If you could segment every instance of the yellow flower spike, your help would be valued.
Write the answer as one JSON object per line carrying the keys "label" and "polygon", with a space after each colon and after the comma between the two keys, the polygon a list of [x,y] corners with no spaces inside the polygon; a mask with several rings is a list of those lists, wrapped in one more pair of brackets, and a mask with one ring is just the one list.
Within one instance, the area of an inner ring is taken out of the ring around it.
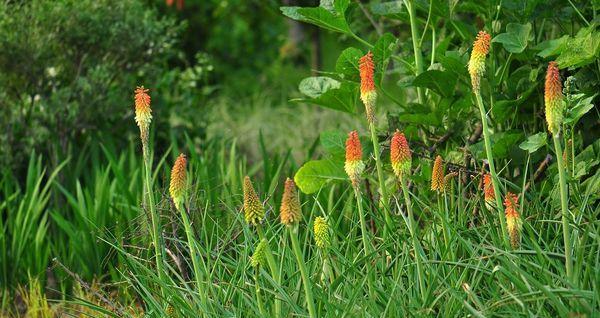
{"label": "yellow flower spike", "polygon": [[329,231],[329,225],[324,217],[319,216],[315,218],[314,223],[313,229],[314,233],[315,241],[318,248],[323,250],[328,248],[330,244]]}
{"label": "yellow flower spike", "polygon": [[505,212],[507,225],[507,229],[509,234],[511,244],[513,248],[517,248],[520,243],[520,234],[522,226],[522,221],[518,211],[518,196],[510,192],[509,191],[506,195],[504,203],[505,207]]}
{"label": "yellow flower spike", "polygon": [[359,187],[360,177],[365,168],[365,164],[362,160],[362,148],[358,134],[356,131],[350,132],[346,141],[346,159],[344,168],[350,179],[354,187]]}
{"label": "yellow flower spike", "polygon": [[400,133],[397,129],[392,138],[390,145],[390,159],[395,176],[400,179],[405,176],[410,174],[412,158],[412,154],[407,141],[403,133]]}
{"label": "yellow flower spike", "polygon": [[445,171],[444,166],[442,159],[442,157],[438,155],[435,160],[434,165],[432,170],[431,185],[431,190],[434,191],[439,192],[443,192],[445,187],[444,178],[444,169]]}
{"label": "yellow flower spike", "polygon": [[250,263],[252,267],[263,266],[266,262],[265,250],[267,245],[267,243],[266,239],[262,239],[258,244],[256,247],[254,252],[250,259]]}
{"label": "yellow flower spike", "polygon": [[563,112],[565,104],[562,89],[562,85],[560,78],[559,70],[556,62],[552,61],[548,65],[545,82],[545,93],[544,97],[545,105],[545,112],[548,129],[552,135],[558,135],[563,121]]}
{"label": "yellow flower spike", "polygon": [[289,226],[291,226],[299,222],[301,218],[301,209],[299,199],[294,181],[288,177],[285,182],[283,195],[280,210],[280,219],[282,224]]}
{"label": "yellow flower spike", "polygon": [[374,110],[377,97],[377,93],[375,88],[374,79],[374,71],[373,54],[369,52],[359,59],[359,70],[361,83],[360,88],[361,93],[360,97],[365,107],[366,116],[369,123],[374,123],[375,118],[374,115]]}
{"label": "yellow flower spike", "polygon": [[134,90],[135,96],[134,98],[135,102],[135,120],[140,130],[140,136],[142,143],[143,147],[146,147],[148,142],[149,128],[150,124],[152,120],[151,99],[148,93],[148,89],[145,89],[144,86],[139,86]]}
{"label": "yellow flower spike", "polygon": [[250,179],[247,175],[244,179],[243,187],[244,201],[243,208],[246,222],[251,225],[256,225],[260,224],[265,215],[265,210],[260,200],[255,191]]}
{"label": "yellow flower spike", "polygon": [[468,65],[468,69],[471,79],[473,91],[478,92],[480,88],[480,84],[481,78],[485,73],[485,60],[486,56],[489,52],[491,37],[488,33],[484,31],[480,31],[473,45],[473,48]]}
{"label": "yellow flower spike", "polygon": [[169,190],[170,195],[176,207],[179,208],[183,202],[185,192],[186,182],[186,169],[187,159],[184,154],[180,154],[177,158],[172,168],[171,175]]}

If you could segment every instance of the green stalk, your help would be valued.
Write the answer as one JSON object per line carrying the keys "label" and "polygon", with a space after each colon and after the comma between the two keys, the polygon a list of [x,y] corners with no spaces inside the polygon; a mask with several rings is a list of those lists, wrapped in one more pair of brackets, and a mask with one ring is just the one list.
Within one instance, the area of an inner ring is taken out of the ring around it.
{"label": "green stalk", "polygon": [[194,247],[194,238],[192,229],[190,221],[186,212],[181,206],[176,206],[176,210],[180,213],[186,234],[187,239],[190,252],[190,256],[192,260],[192,265],[195,277],[196,283],[196,287],[202,302],[205,310],[208,310],[207,293],[202,287],[203,285],[201,280],[202,276],[198,262],[198,256],[195,248]]}
{"label": "green stalk", "polygon": [[449,240],[449,233],[450,233],[447,226],[447,214],[445,210],[443,210],[441,199],[441,196],[438,192],[437,196],[438,210],[440,214],[440,218],[442,222],[442,228],[444,241],[446,246],[445,247],[446,250],[445,253],[449,250],[450,245]]}
{"label": "green stalk", "polygon": [[[411,33],[414,54],[415,58],[416,70],[415,75],[417,76],[423,72],[423,63],[421,51],[421,47],[419,41],[419,37],[417,27],[416,14],[416,10],[413,1],[409,0],[405,0],[405,4],[407,7],[410,21]],[[424,93],[422,88],[418,87],[417,90],[418,99],[420,104],[424,104]]]}
{"label": "green stalk", "polygon": [[307,272],[304,262],[302,253],[299,244],[297,236],[298,226],[294,225],[293,227],[288,227],[289,234],[291,239],[293,251],[294,251],[298,265],[300,269],[301,277],[303,281],[304,288],[309,315],[310,318],[316,318],[317,316],[315,308],[313,296],[312,291],[312,286],[310,283]]}
{"label": "green stalk", "polygon": [[562,148],[560,142],[560,137],[554,134],[553,138],[559,173],[561,203],[563,236],[565,248],[565,264],[567,273],[567,277],[570,281],[572,278],[573,270],[572,266],[570,234],[569,221],[568,201],[567,186],[564,163],[562,156]]}
{"label": "green stalk", "polygon": [[255,281],[255,288],[257,303],[259,311],[261,317],[268,317],[265,310],[263,303],[260,286],[259,281],[259,268],[257,268],[254,275]]}
{"label": "green stalk", "polygon": [[[368,234],[366,224],[365,217],[362,205],[362,199],[361,194],[358,188],[354,187],[355,196],[356,196],[360,220],[362,236],[363,247],[366,261],[368,261],[368,255],[371,253],[372,249],[367,237]],[[373,279],[371,267],[372,266],[366,265],[368,283],[369,295],[373,301],[375,296],[373,290]]]}
{"label": "green stalk", "polygon": [[162,240],[160,238],[160,218],[155,207],[151,173],[152,169],[152,165],[148,148],[145,144],[143,147],[143,152],[145,171],[145,179],[147,203],[150,211],[152,227],[152,236],[156,260],[156,268],[160,281],[165,283],[165,273],[163,265],[164,265]]}
{"label": "green stalk", "polygon": [[392,220],[390,214],[389,199],[386,184],[379,152],[380,152],[380,149],[374,123],[369,123],[370,132],[373,145],[373,150],[375,158],[376,167],[380,189],[381,189],[381,199],[384,209],[384,216],[386,224],[384,231],[384,238],[387,237],[388,233],[392,232],[394,228]]}
{"label": "green stalk", "polygon": [[[261,224],[256,226],[260,240],[264,240],[267,242],[265,250],[266,259],[271,272],[271,275],[276,283],[281,286],[280,274],[276,263],[274,257],[270,248],[270,244],[268,239],[266,239],[264,232]],[[274,302],[275,306],[275,317],[281,317],[281,300],[276,297]]]}
{"label": "green stalk", "polygon": [[490,173],[492,177],[492,183],[494,190],[497,207],[498,215],[501,227],[501,235],[506,248],[510,248],[506,226],[506,222],[504,212],[502,208],[502,195],[500,191],[499,182],[495,167],[490,137],[488,127],[487,116],[480,93],[479,91],[475,91],[476,100],[481,116],[484,140],[485,148],[490,170]]}
{"label": "green stalk", "polygon": [[417,239],[417,235],[416,233],[417,229],[415,225],[412,207],[412,205],[405,178],[401,176],[400,180],[401,182],[401,186],[405,202],[409,220],[408,219],[409,230],[415,251],[415,260],[417,267],[417,271],[419,283],[419,288],[423,303],[426,299],[425,288],[425,283],[424,274],[422,266],[420,257],[421,255],[420,251],[421,251],[420,245]]}

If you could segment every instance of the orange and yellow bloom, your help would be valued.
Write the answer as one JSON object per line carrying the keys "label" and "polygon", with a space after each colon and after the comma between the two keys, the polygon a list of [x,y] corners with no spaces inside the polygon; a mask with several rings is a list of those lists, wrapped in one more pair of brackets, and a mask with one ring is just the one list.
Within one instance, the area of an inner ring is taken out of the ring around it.
{"label": "orange and yellow bloom", "polygon": [[473,45],[473,48],[468,65],[468,69],[471,79],[472,87],[475,92],[479,92],[481,78],[485,73],[485,60],[486,56],[489,52],[491,37],[488,33],[484,31],[480,31]]}
{"label": "orange and yellow bloom", "polygon": [[563,121],[563,112],[565,104],[562,89],[562,85],[560,78],[559,70],[556,62],[552,61],[548,65],[545,82],[545,93],[544,97],[545,105],[545,112],[548,129],[552,135],[558,135]]}
{"label": "orange and yellow bloom", "polygon": [[518,211],[518,195],[508,192],[506,195],[504,203],[508,234],[509,234],[511,244],[513,248],[517,248],[520,243],[520,234],[522,226],[522,221]]}
{"label": "orange and yellow bloom", "polygon": [[288,177],[285,182],[283,195],[280,210],[280,219],[282,224],[289,226],[291,226],[299,222],[301,218],[301,209],[299,199],[294,181]]}
{"label": "orange and yellow bloom", "polygon": [[375,88],[374,77],[374,71],[373,54],[369,52],[359,59],[359,70],[361,83],[360,88],[361,93],[360,97],[365,107],[366,116],[369,123],[374,123],[374,110],[377,97],[377,93]]}
{"label": "orange and yellow bloom", "polygon": [[346,141],[346,159],[344,168],[350,179],[354,187],[358,187],[360,180],[360,176],[364,170],[365,166],[364,162],[362,160],[362,149],[358,134],[356,131],[350,132]]}
{"label": "orange and yellow bloom", "polygon": [[243,188],[244,198],[244,202],[243,206],[245,219],[247,223],[252,225],[256,225],[260,224],[265,215],[265,211],[263,206],[253,187],[252,183],[249,177],[247,175],[244,179]]}
{"label": "orange and yellow bloom", "polygon": [[147,146],[149,131],[149,127],[152,120],[151,99],[148,93],[148,89],[145,89],[144,86],[139,86],[134,90],[135,96],[134,98],[135,102],[135,120],[140,130],[140,135],[143,147]]}
{"label": "orange and yellow bloom", "polygon": [[393,170],[396,177],[400,179],[409,174],[411,169],[412,155],[407,141],[403,133],[396,130],[392,138],[390,145],[390,158]]}
{"label": "orange and yellow bloom", "polygon": [[445,190],[445,171],[443,162],[442,157],[438,155],[435,160],[432,171],[431,182],[431,191],[442,192]]}
{"label": "orange and yellow bloom", "polygon": [[492,182],[492,178],[490,174],[486,173],[483,177],[483,183],[484,199],[485,203],[488,208],[491,208],[491,206],[495,200],[495,194]]}
{"label": "orange and yellow bloom", "polygon": [[187,160],[185,154],[180,154],[177,158],[172,168],[171,175],[169,190],[170,195],[176,207],[180,209],[180,206],[183,202],[186,184],[186,168]]}

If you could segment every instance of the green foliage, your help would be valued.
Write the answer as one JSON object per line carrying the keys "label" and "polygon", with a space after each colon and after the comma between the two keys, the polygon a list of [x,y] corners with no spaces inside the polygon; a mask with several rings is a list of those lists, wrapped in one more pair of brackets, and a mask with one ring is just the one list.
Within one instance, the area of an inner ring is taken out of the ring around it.
{"label": "green foliage", "polygon": [[[39,148],[41,153],[52,155],[54,161],[66,150],[70,143],[76,143],[91,132],[112,130],[115,135],[122,134],[126,131],[122,123],[124,119],[129,123],[133,119],[123,115],[132,110],[131,93],[136,85],[144,84],[152,88],[157,78],[166,68],[166,60],[174,54],[175,37],[180,28],[172,19],[160,18],[155,11],[146,7],[138,0],[117,1],[42,1],[27,2],[3,2],[0,6],[0,95],[1,112],[0,129],[5,132],[0,139],[0,155],[2,164],[18,164],[33,148]],[[59,149],[52,148],[47,140],[57,140],[60,145]]]}

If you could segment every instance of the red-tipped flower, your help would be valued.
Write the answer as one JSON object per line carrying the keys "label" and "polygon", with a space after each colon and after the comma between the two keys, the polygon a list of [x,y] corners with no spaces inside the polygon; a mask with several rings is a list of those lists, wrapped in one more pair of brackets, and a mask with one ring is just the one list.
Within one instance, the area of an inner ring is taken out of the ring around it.
{"label": "red-tipped flower", "polygon": [[140,130],[140,133],[142,144],[145,148],[147,146],[148,138],[149,126],[152,120],[151,99],[147,92],[148,92],[148,89],[145,89],[144,86],[139,86],[134,90],[135,96],[134,98],[135,102],[135,120]]}
{"label": "red-tipped flower", "polygon": [[368,122],[373,124],[374,120],[374,110],[375,104],[377,97],[377,93],[375,88],[374,79],[374,71],[373,54],[369,52],[359,59],[359,67],[361,83],[361,99],[365,107]]}
{"label": "red-tipped flower", "polygon": [[473,45],[473,48],[468,65],[468,69],[471,79],[473,89],[475,92],[479,92],[481,78],[485,73],[485,58],[489,51],[490,45],[491,37],[488,33],[484,31],[480,31]]}
{"label": "red-tipped flower", "polygon": [[282,224],[289,226],[291,226],[299,222],[301,218],[301,209],[297,192],[296,187],[294,181],[289,178],[287,178],[285,182],[284,191],[281,204],[280,211],[280,219]]}
{"label": "red-tipped flower", "polygon": [[402,178],[410,173],[412,159],[412,155],[407,141],[403,133],[396,130],[392,138],[390,146],[390,158],[392,166],[394,173],[398,178]]}
{"label": "red-tipped flower", "polygon": [[495,194],[492,182],[492,178],[490,174],[486,173],[483,177],[483,182],[484,198],[486,206],[490,207],[490,205],[494,202],[495,198]]}
{"label": "red-tipped flower", "polygon": [[180,206],[183,202],[186,184],[186,168],[187,160],[185,154],[180,154],[177,158],[172,168],[170,184],[169,189],[170,195],[176,207],[180,209]]}
{"label": "red-tipped flower", "polygon": [[562,85],[560,78],[559,70],[556,62],[552,61],[548,65],[545,82],[545,96],[544,94],[546,119],[549,131],[555,136],[559,133],[563,120],[564,100],[562,90]]}
{"label": "red-tipped flower", "polygon": [[445,185],[444,181],[445,174],[443,161],[441,156],[438,155],[435,160],[434,165],[432,170],[431,185],[431,190],[438,192],[443,192],[445,189]]}
{"label": "red-tipped flower", "polygon": [[353,186],[355,187],[359,186],[360,176],[364,170],[365,166],[362,160],[362,149],[359,137],[356,131],[350,132],[346,141],[346,159],[344,168],[349,177],[351,181]]}
{"label": "red-tipped flower", "polygon": [[511,245],[515,248],[519,247],[520,241],[520,233],[522,225],[522,221],[519,214],[518,209],[518,196],[510,192],[509,191],[506,195],[504,203],[508,234],[509,234]]}

